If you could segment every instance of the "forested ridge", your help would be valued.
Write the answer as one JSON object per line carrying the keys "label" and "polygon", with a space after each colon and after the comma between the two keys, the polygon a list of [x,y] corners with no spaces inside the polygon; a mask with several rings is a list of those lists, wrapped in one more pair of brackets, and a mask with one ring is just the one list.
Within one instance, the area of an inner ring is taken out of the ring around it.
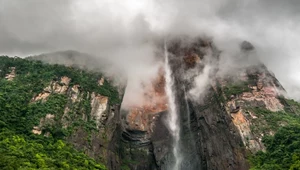
{"label": "forested ridge", "polygon": [[[84,154],[84,150],[78,150],[66,139],[71,135],[79,128],[82,128],[87,134],[98,133],[97,124],[94,119],[90,116],[91,109],[91,93],[99,94],[103,96],[107,96],[109,105],[121,104],[121,100],[117,88],[111,85],[111,83],[105,79],[102,86],[97,83],[103,77],[102,73],[83,70],[73,67],[68,67],[61,65],[54,65],[43,63],[37,60],[25,59],[14,57],[0,56],[0,169],[107,169],[105,160],[99,159],[95,160]],[[262,137],[262,141],[267,150],[248,155],[249,162],[252,170],[284,170],[288,169],[293,170],[300,170],[300,104],[292,100],[286,99],[282,97],[281,101],[284,105],[284,111],[273,112],[263,108],[244,108],[254,113],[258,118],[252,121],[251,132],[258,134],[267,134]],[[51,92],[47,100],[32,100],[39,94],[44,91],[45,87],[51,86],[51,82],[56,82],[60,84],[60,79],[66,75],[70,80],[69,88],[79,86],[81,100],[74,103],[70,102],[70,94],[64,94]],[[249,90],[247,85],[243,84],[226,85],[225,92],[225,98],[233,94],[239,94]],[[42,127],[40,135],[32,133],[33,127],[38,126],[43,118],[50,114],[55,115],[53,122]],[[64,127],[62,121],[66,107],[69,108],[68,126]],[[7,76],[13,72],[14,76],[10,80]],[[103,139],[106,140],[107,134],[103,133]],[[82,115],[85,115],[85,120],[81,119]],[[125,165],[122,169],[129,169]],[[226,100],[222,97],[221,101]],[[88,136],[85,140],[89,141]],[[269,132],[275,132],[271,135]]]}
{"label": "forested ridge", "polygon": [[[52,81],[56,81],[65,75],[71,79],[70,86],[79,85],[80,89],[85,95],[94,92],[109,97],[109,105],[120,103],[119,95],[117,89],[110,84],[106,79],[101,87],[96,83],[103,75],[100,73],[81,70],[71,67],[66,67],[62,65],[53,65],[47,64],[34,60],[23,59],[16,57],[12,58],[5,56],[1,56],[0,59],[0,169],[106,169],[104,163],[98,162],[90,158],[82,152],[74,149],[71,144],[67,143],[65,138],[72,133],[77,126],[84,126],[85,130],[91,131],[96,129],[94,121],[90,117],[86,122],[76,119],[73,124],[66,129],[59,123],[44,128],[41,135],[32,134],[33,127],[38,125],[41,119],[50,113],[55,115],[55,120],[62,118],[65,106],[68,102],[68,97],[64,94],[51,94],[46,101],[40,101],[32,102],[33,97],[38,95]],[[90,101],[87,97],[77,103],[71,111],[74,116],[84,113],[89,113],[91,109]],[[15,76],[12,80],[8,80],[6,76],[12,72],[14,71]]]}

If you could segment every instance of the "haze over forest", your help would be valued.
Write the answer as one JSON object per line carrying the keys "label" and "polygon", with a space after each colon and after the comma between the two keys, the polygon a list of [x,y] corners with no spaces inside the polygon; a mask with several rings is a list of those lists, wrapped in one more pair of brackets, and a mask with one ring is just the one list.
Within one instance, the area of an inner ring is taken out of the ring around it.
{"label": "haze over forest", "polygon": [[273,72],[286,89],[290,97],[300,100],[300,60],[299,56],[300,34],[300,13],[299,8],[300,2],[296,0],[225,0],[221,1],[215,0],[204,0],[200,1],[194,0],[181,1],[177,0],[125,0],[121,1],[111,0],[104,0],[100,1],[94,0],[87,2],[83,0],[46,1],[32,0],[0,0],[0,54],[13,56],[17,55],[22,57],[61,50],[75,50],[111,60],[115,67],[125,71],[126,76],[133,82],[133,88],[142,79],[149,79],[157,69],[157,63],[155,59],[155,42],[166,37],[175,37],[179,35],[198,36],[205,36],[212,37],[213,41],[222,52],[221,54],[224,68],[231,67],[238,55],[239,42],[246,40],[252,43],[256,49],[255,55]]}

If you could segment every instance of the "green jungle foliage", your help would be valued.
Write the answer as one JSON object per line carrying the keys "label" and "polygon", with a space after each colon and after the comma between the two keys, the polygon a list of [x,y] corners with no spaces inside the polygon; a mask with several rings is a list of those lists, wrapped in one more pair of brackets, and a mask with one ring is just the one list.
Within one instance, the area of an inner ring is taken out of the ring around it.
{"label": "green jungle foliage", "polygon": [[95,92],[110,98],[110,104],[115,104],[120,103],[119,95],[116,87],[112,86],[109,82],[105,80],[103,86],[98,86],[97,82],[102,76],[102,74],[97,72],[90,72],[71,67],[66,67],[62,65],[57,64],[53,65],[42,63],[41,61],[22,59],[17,57],[13,58],[10,58],[6,56],[0,56],[0,78],[4,78],[6,74],[10,72],[10,67],[16,67],[16,72],[17,76],[14,82],[16,83],[20,82],[27,86],[19,90],[24,90],[24,88],[32,93],[38,93],[42,91],[52,80],[59,80],[60,77],[67,76],[72,79],[70,86],[77,84],[79,85],[83,91]]}
{"label": "green jungle foliage", "polygon": [[298,115],[300,115],[300,103],[297,102],[292,99],[285,99],[285,98],[281,96],[280,98],[279,96],[279,99],[284,106],[285,111],[288,112],[294,113]]}
{"label": "green jungle foliage", "polygon": [[96,163],[93,159],[89,158],[83,153],[76,151],[72,147],[61,140],[57,140],[51,137],[47,138],[42,136],[32,135],[28,136],[17,134],[6,129],[2,129],[0,136],[0,169],[5,170],[24,169],[28,170],[33,169],[46,169],[50,170],[63,169],[97,169],[104,170],[107,168],[102,164]]}
{"label": "green jungle foliage", "polygon": [[[285,109],[285,111],[276,112],[272,112],[266,109],[258,108],[250,108],[249,110],[253,111],[259,118],[252,120],[251,132],[259,134],[263,132],[264,136],[262,141],[266,147],[266,152],[260,151],[254,155],[250,159],[252,170],[300,170],[300,118],[298,110],[294,109],[297,112],[290,112],[289,113],[290,109]],[[292,100],[282,99],[280,100],[286,100],[288,108],[299,108],[300,104]],[[276,132],[274,136],[270,136],[268,132]]]}
{"label": "green jungle foliage", "polygon": [[274,136],[268,136],[262,139],[266,147],[266,152],[259,151],[255,156],[250,159],[252,166],[252,170],[300,170],[300,124],[295,125],[290,125],[283,127],[278,130]]}
{"label": "green jungle foliage", "polygon": [[253,119],[252,122],[251,131],[255,133],[257,132],[262,133],[266,135],[271,131],[277,131],[280,127],[288,125],[300,125],[300,116],[297,115],[297,114],[284,111],[274,112],[270,111],[266,109],[258,108],[250,108],[249,110],[253,111],[258,117],[258,119]]}
{"label": "green jungle foliage", "polygon": [[[95,122],[89,118],[87,123],[79,120],[74,121],[77,115],[85,113],[90,113],[90,99],[83,96],[84,100],[71,107],[70,117],[75,123],[66,129],[62,128],[61,123],[57,123],[51,126],[48,126],[41,130],[49,132],[49,136],[39,135],[33,135],[31,131],[33,127],[39,125],[40,120],[47,114],[54,114],[56,119],[61,119],[65,108],[69,101],[67,94],[51,94],[45,102],[39,101],[35,102],[31,102],[32,98],[43,91],[43,89],[49,85],[51,81],[59,81],[62,76],[66,76],[72,79],[69,86],[79,84],[84,96],[88,93],[95,92],[109,97],[110,105],[120,103],[119,95],[117,89],[109,84],[106,80],[103,86],[98,86],[97,81],[103,76],[99,73],[89,72],[70,67],[66,67],[61,65],[53,65],[45,64],[39,61],[30,60],[18,58],[10,58],[6,56],[0,56],[0,169],[105,169],[104,165],[95,161],[79,151],[74,150],[71,146],[64,142],[65,137],[71,133],[73,127],[82,126],[88,131],[95,130]],[[6,74],[11,73],[11,67],[15,67],[16,76],[12,82],[5,79]]]}
{"label": "green jungle foliage", "polygon": [[240,83],[228,84],[223,88],[223,90],[225,95],[227,99],[230,99],[231,95],[238,95],[244,92],[250,92],[251,90],[248,86],[248,82],[238,82]]}
{"label": "green jungle foliage", "polygon": [[293,112],[299,115],[300,115],[300,103],[297,102],[293,100],[287,100],[286,98],[287,105],[285,105],[285,109],[286,108],[291,112]]}

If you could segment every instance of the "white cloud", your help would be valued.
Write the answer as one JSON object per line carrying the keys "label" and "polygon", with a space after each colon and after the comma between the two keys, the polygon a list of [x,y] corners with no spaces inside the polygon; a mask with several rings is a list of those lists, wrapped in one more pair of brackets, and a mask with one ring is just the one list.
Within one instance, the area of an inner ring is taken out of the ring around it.
{"label": "white cloud", "polygon": [[[104,57],[109,59],[126,72],[130,76],[139,76],[147,73],[149,69],[156,48],[153,44],[162,36],[166,35],[173,36],[184,34],[191,35],[207,35],[212,37],[218,48],[222,50],[225,59],[235,55],[240,41],[246,40],[251,42],[257,49],[257,55],[275,74],[286,89],[291,97],[299,99],[300,76],[299,57],[300,51],[299,47],[300,43],[300,12],[298,8],[300,1],[296,0],[202,0],[188,0],[184,1],[174,0],[125,0],[121,1],[115,0],[92,0],[88,1],[82,0],[47,0],[43,1],[37,0],[0,0],[0,54],[19,55],[23,56],[54,51],[71,49],[93,54],[99,57]],[[137,73],[131,70],[138,65],[142,65]],[[140,49],[145,49],[145,52],[135,52]],[[157,64],[152,64],[154,69]]]}

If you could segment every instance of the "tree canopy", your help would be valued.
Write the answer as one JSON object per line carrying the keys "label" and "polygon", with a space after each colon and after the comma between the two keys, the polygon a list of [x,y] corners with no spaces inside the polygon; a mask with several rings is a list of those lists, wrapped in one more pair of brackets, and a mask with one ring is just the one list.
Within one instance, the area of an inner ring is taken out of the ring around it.
{"label": "tree canopy", "polygon": [[[103,85],[99,86],[97,82],[103,75],[100,73],[81,70],[72,67],[68,67],[61,65],[52,65],[43,63],[39,61],[23,59],[16,57],[12,58],[5,56],[0,56],[0,169],[58,169],[106,169],[104,163],[98,162],[84,154],[82,151],[76,150],[69,144],[65,141],[65,137],[72,132],[70,129],[64,129],[61,124],[54,124],[54,126],[46,128],[50,135],[36,135],[32,133],[32,129],[40,123],[40,120],[48,114],[53,114],[57,119],[62,117],[65,108],[69,100],[67,94],[51,94],[45,102],[40,101],[32,102],[32,98],[42,92],[45,87],[49,86],[51,81],[57,81],[64,76],[71,78],[70,86],[79,85],[84,94],[90,94],[93,92],[109,97],[109,104],[113,105],[120,102],[119,95],[117,89],[105,80]],[[77,114],[85,113],[89,113],[91,109],[90,101],[87,97],[76,105],[76,107],[71,111]],[[85,124],[87,130],[95,129],[95,124],[90,118]],[[16,75],[12,81],[9,81],[4,77],[11,72],[14,67]],[[77,125],[75,121],[72,127]]]}

